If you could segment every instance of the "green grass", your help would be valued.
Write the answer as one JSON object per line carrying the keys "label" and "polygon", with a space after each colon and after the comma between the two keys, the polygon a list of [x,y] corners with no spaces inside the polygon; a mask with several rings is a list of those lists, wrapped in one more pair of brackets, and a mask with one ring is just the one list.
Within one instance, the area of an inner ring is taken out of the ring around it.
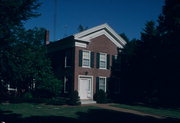
{"label": "green grass", "polygon": [[24,103],[12,104],[6,103],[8,104],[0,104],[0,110],[3,111],[12,111],[8,113],[21,114],[23,118],[34,116],[61,116],[73,118],[77,118],[78,114],[77,116],[76,112],[82,112],[86,113],[89,109],[97,109],[96,107],[90,106],[83,107],[81,106],[56,106],[52,105],[38,104]]}
{"label": "green grass", "polygon": [[[156,122],[169,121],[173,121],[177,119],[171,119],[173,118],[163,119],[159,119],[151,117],[143,116],[127,113],[116,111],[105,109],[98,107],[85,105],[83,106],[65,106],[49,105],[43,104],[23,103],[1,103],[0,106],[0,121],[3,121],[11,123],[17,122],[30,123],[36,123],[43,122],[47,123],[72,122],[131,122],[132,120],[135,122],[139,122],[145,121],[143,122],[149,121]],[[121,105],[114,105],[117,106],[123,106]]]}
{"label": "green grass", "polygon": [[145,113],[149,113],[158,115],[165,116],[169,117],[176,118],[180,119],[180,108],[176,109],[164,108],[153,108],[142,106],[136,105],[132,105],[118,104],[114,104],[110,106],[112,106],[122,108],[135,110],[140,111]]}

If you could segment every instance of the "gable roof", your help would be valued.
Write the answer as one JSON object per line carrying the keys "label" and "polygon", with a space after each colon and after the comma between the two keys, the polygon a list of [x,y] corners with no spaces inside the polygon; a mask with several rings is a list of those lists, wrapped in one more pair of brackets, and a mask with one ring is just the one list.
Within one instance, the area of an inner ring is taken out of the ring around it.
{"label": "gable roof", "polygon": [[113,30],[109,25],[105,23],[105,24],[100,25],[89,29],[73,35],[75,40],[77,40],[85,42],[90,42],[91,40],[92,39],[97,37],[101,35],[106,35],[117,47],[122,48],[123,48],[126,43],[126,41]]}

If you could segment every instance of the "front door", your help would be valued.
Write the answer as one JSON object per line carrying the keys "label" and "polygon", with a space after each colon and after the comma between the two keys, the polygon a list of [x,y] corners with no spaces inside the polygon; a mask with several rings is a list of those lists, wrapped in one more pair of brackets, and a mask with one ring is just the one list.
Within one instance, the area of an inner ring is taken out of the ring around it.
{"label": "front door", "polygon": [[92,97],[92,83],[91,78],[87,78],[83,77],[85,78],[80,78],[79,81],[79,93],[80,99],[91,99]]}

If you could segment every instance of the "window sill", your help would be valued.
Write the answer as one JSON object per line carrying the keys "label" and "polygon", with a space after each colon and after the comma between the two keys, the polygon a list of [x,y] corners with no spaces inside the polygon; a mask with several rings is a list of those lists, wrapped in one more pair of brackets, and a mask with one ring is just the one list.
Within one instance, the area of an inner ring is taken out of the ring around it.
{"label": "window sill", "polygon": [[92,68],[89,66],[82,66],[82,68]]}
{"label": "window sill", "polygon": [[109,70],[106,68],[100,68],[98,69],[105,70]]}

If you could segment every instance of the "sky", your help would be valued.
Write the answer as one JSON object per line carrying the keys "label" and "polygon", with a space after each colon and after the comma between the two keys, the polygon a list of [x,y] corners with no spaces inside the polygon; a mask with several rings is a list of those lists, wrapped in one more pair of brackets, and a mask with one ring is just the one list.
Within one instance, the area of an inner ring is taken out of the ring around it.
{"label": "sky", "polygon": [[58,40],[74,34],[78,32],[78,26],[81,25],[90,28],[106,23],[115,30],[118,34],[125,33],[130,40],[134,38],[140,39],[140,32],[142,32],[145,25],[149,20],[157,21],[158,17],[162,11],[162,7],[164,4],[164,0],[39,0],[42,4],[37,11],[41,16],[31,19],[25,22],[26,29],[30,29],[36,27],[42,27],[50,31],[50,41]]}

